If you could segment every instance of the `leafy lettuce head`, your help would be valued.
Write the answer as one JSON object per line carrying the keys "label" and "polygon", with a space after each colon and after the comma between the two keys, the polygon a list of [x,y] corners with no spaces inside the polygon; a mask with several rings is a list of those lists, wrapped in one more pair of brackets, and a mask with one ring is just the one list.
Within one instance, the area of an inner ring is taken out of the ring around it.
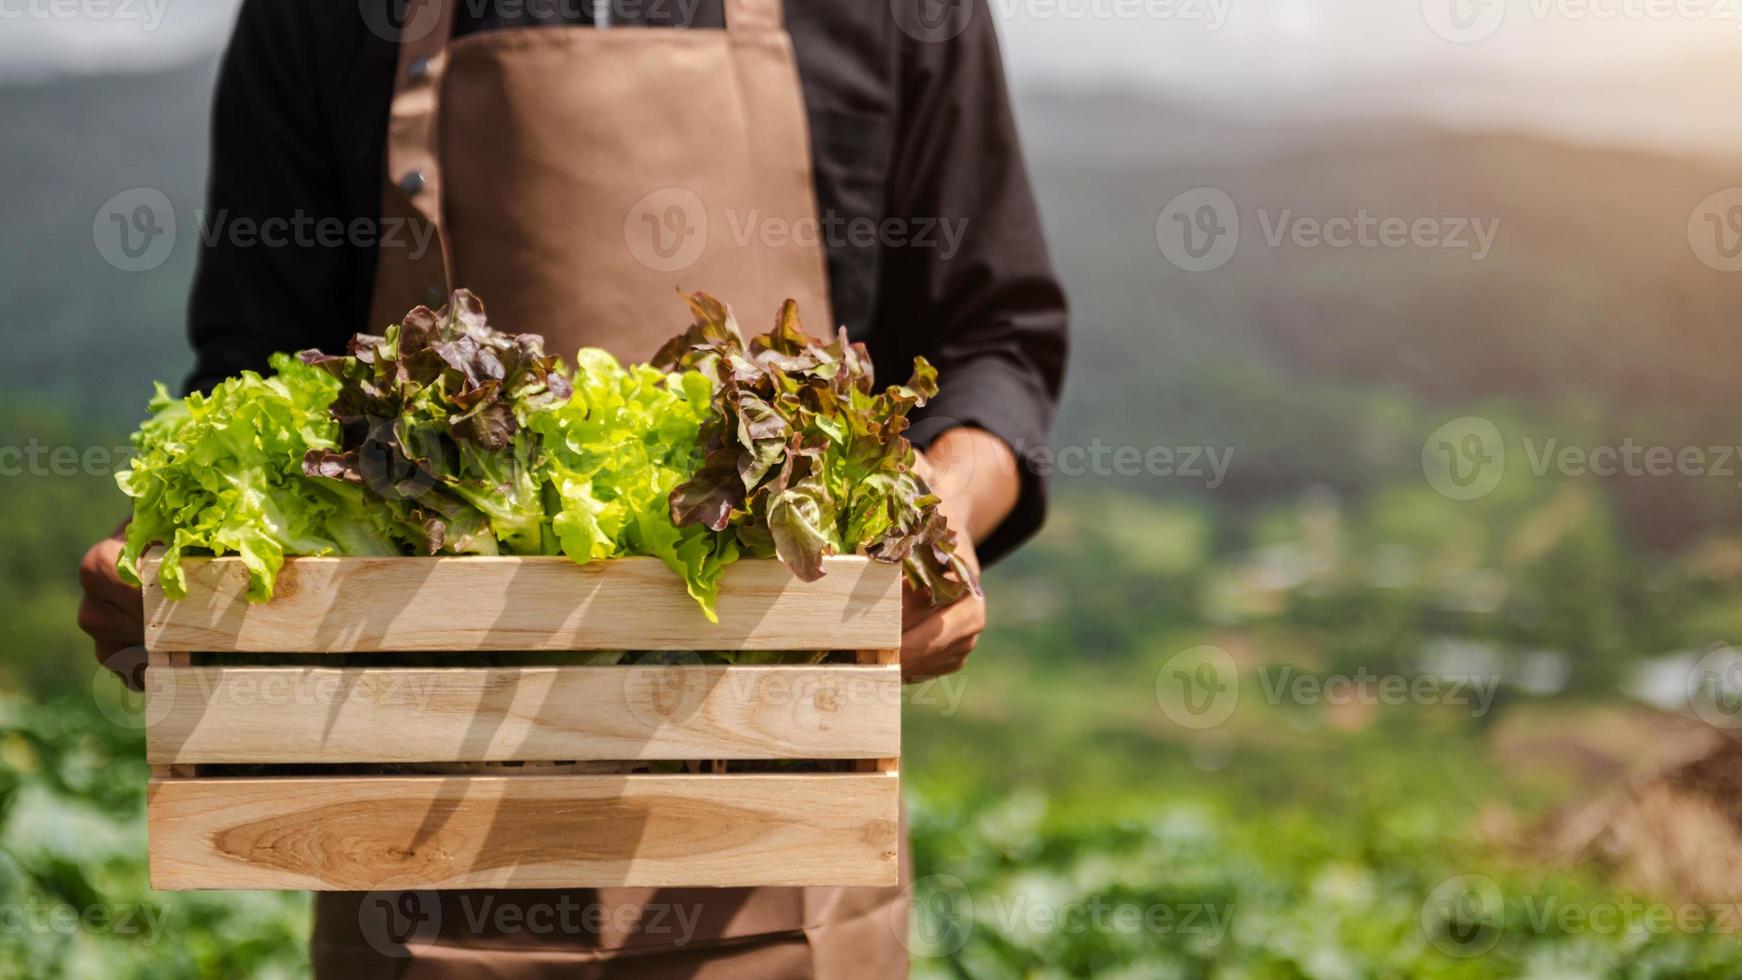
{"label": "leafy lettuce head", "polygon": [[537,475],[537,441],[525,428],[528,417],[567,402],[573,389],[559,358],[545,354],[540,335],[503,333],[488,326],[482,301],[461,289],[440,312],[419,306],[381,336],[359,334],[350,341],[348,357],[308,350],[298,359],[331,375],[339,386],[330,411],[341,432],[338,447],[310,449],[303,464],[309,476],[341,481],[364,489],[390,511],[403,537],[423,553],[538,554],[551,550],[544,534],[546,518]]}
{"label": "leafy lettuce head", "polygon": [[155,542],[167,546],[159,577],[168,596],[186,594],[180,561],[188,551],[240,555],[250,572],[249,598],[259,602],[269,597],[285,555],[320,555],[343,550],[381,554],[391,547],[371,520],[342,495],[332,493],[302,475],[300,461],[305,453],[333,446],[338,430],[325,411],[338,387],[329,377],[282,354],[271,360],[277,374],[267,378],[250,371],[224,381],[207,394],[193,393],[184,400],[172,399],[160,383],[149,407],[152,414],[132,437],[134,456],[116,480],[135,505],[119,567],[125,579],[138,583],[138,558]]}
{"label": "leafy lettuce head", "polygon": [[923,358],[915,358],[913,377],[904,385],[875,390],[871,360],[863,345],[850,343],[843,328],[826,343],[803,331],[795,302],[784,303],[772,330],[745,343],[728,308],[713,297],[700,292],[689,299],[695,325],[661,349],[653,364],[666,371],[700,371],[711,381],[713,412],[701,429],[704,458],[697,472],[669,495],[671,518],[679,527],[702,526],[734,535],[745,554],[777,557],[804,581],[820,578],[825,555],[863,552],[878,560],[903,564],[911,584],[928,591],[935,603],[946,604],[979,587],[971,570],[955,551],[955,536],[937,506],[939,501],[915,469],[916,453],[905,436],[910,411],[937,394],[937,371]]}

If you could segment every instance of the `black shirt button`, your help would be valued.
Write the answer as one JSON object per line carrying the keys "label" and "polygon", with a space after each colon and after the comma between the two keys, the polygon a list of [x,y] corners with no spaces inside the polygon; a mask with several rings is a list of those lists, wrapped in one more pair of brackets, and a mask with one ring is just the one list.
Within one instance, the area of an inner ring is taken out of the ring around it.
{"label": "black shirt button", "polygon": [[418,57],[410,62],[406,70],[406,75],[409,80],[416,81],[422,81],[430,75],[430,59],[426,57]]}
{"label": "black shirt button", "polygon": [[409,171],[401,177],[398,183],[400,190],[408,196],[416,196],[424,187],[427,181],[426,173],[421,170]]}

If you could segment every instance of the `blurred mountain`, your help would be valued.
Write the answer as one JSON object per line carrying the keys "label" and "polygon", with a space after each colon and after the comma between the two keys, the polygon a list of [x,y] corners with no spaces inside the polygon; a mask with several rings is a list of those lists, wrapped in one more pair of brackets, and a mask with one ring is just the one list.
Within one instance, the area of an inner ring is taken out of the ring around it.
{"label": "blurred mountain", "polygon": [[[1734,170],[1700,159],[1558,142],[1526,135],[1442,130],[1404,121],[1303,125],[1263,125],[1112,96],[1030,99],[1021,107],[1023,128],[1048,231],[1074,303],[1075,363],[1060,436],[1066,441],[1237,447],[1240,457],[1219,496],[1240,500],[1316,482],[1352,492],[1419,471],[1422,442],[1443,420],[1473,412],[1533,418],[1538,437],[1590,444],[1735,445],[1742,433],[1731,404],[1732,372],[1742,361],[1742,330],[1735,329],[1742,282],[1699,262],[1687,239],[1690,215],[1708,195],[1737,183]],[[1354,218],[1363,211],[1374,218],[1474,219],[1496,229],[1490,254],[1473,249],[1272,246],[1266,231],[1293,219]],[[1242,237],[1233,259],[1214,271],[1188,272],[1167,261],[1157,243],[1157,218],[1175,196],[1202,186],[1224,190],[1236,204]],[[1670,545],[1704,523],[1736,517],[1735,480],[1619,481],[1613,488],[1645,538]]]}
{"label": "blurred mountain", "polygon": [[[1447,130],[1407,121],[1265,123],[1111,94],[1027,94],[1018,110],[1054,253],[1071,293],[1076,323],[1074,364],[1058,440],[1063,444],[1235,447],[1239,456],[1220,497],[1238,504],[1317,482],[1354,492],[1419,470],[1421,442],[1442,420],[1475,411],[1535,419],[1563,439],[1715,444],[1739,442],[1729,402],[1731,367],[1742,363],[1742,333],[1732,326],[1737,281],[1700,263],[1687,241],[1690,213],[1709,194],[1737,183],[1733,169],[1701,159],[1561,142],[1514,133]],[[204,169],[205,132],[213,63],[171,72],[0,88],[0,126],[28,137],[0,142],[0,171],[10,175],[5,236],[0,236],[0,293],[13,320],[0,380],[6,391],[59,401],[118,431],[135,422],[152,378],[178,381],[189,362],[180,334]],[[1336,248],[1270,244],[1266,235],[1277,222],[1358,216],[1474,220],[1497,230],[1491,248]],[[169,262],[150,272],[126,273],[106,264],[93,243],[92,221],[109,196],[136,186],[161,189],[173,203],[182,232]],[[1168,262],[1157,243],[1157,217],[1179,193],[1217,187],[1235,201],[1242,229],[1239,250],[1221,269],[1190,273]],[[1637,482],[1616,487],[1649,539],[1669,543],[1738,509],[1710,486]],[[1192,491],[1191,480],[1133,478],[1134,486]]]}
{"label": "blurred mountain", "polygon": [[[0,389],[61,400],[107,423],[125,427],[137,419],[155,377],[177,384],[191,363],[181,334],[194,254],[194,214],[203,193],[210,98],[216,63],[210,62],[172,72],[114,77],[88,76],[0,87],[0,128],[16,136],[0,142],[0,174],[6,175],[4,233],[0,235],[0,295],[8,314],[8,356],[0,360]],[[151,271],[126,272],[109,265],[97,250],[92,227],[104,203],[117,193],[140,187],[159,189],[173,202],[180,227],[177,246],[163,265]]]}

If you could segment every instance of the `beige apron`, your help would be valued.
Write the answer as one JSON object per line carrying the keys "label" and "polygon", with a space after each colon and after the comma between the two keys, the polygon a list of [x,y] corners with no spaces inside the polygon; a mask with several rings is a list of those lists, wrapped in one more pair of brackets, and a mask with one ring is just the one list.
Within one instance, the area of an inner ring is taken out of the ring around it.
{"label": "beige apron", "polygon": [[621,357],[643,360],[690,319],[675,291],[706,289],[731,304],[749,329],[764,330],[785,298],[796,298],[813,331],[831,328],[825,261],[817,223],[808,132],[791,40],[783,28],[781,0],[725,0],[726,30],[551,27],[480,32],[449,42],[455,0],[414,0],[400,54],[386,149],[384,215],[433,224],[438,248],[381,247],[371,328],[392,323],[419,302],[437,306],[449,288],[467,287],[482,297],[493,322],[517,331],[542,333],[555,351],[571,354],[581,344],[604,347]]}
{"label": "beige apron", "polygon": [[[386,148],[383,216],[428,223],[437,248],[382,247],[370,329],[380,329],[420,302],[436,306],[451,288],[468,287],[484,299],[492,325],[546,336],[549,350],[570,356],[580,345],[602,346],[624,359],[644,360],[689,322],[676,290],[706,289],[732,304],[748,329],[761,330],[787,296],[796,297],[813,332],[831,327],[823,253],[818,237],[808,135],[797,71],[779,0],[725,0],[726,30],[543,28],[481,32],[450,42],[454,0],[413,0],[404,30]],[[316,977],[878,978],[906,976],[905,901],[900,889],[761,888],[463,892],[400,895],[325,893],[317,896],[313,957]]]}

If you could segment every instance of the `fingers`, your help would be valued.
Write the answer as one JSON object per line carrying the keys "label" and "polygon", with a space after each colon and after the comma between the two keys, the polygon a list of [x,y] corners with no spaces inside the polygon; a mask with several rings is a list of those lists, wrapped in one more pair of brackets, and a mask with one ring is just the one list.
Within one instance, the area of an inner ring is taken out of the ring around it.
{"label": "fingers", "polygon": [[905,629],[902,638],[902,650],[919,652],[944,648],[964,639],[976,638],[986,625],[984,599],[970,595],[948,606],[933,610]]}
{"label": "fingers", "polygon": [[119,653],[143,644],[143,605],[141,591],[123,581],[114,567],[122,548],[121,540],[112,538],[99,542],[87,551],[79,566],[78,577],[83,593],[78,612],[78,625],[92,638],[97,659],[108,667]]}
{"label": "fingers", "polygon": [[78,626],[95,641],[99,656],[127,646],[141,645],[143,641],[142,615],[121,609],[112,604],[87,595],[81,601],[78,611]]}
{"label": "fingers", "polygon": [[129,608],[142,604],[139,590],[123,581],[116,566],[124,544],[114,537],[100,541],[87,550],[78,569],[79,582],[86,595],[95,597],[123,608]]}
{"label": "fingers", "polygon": [[967,657],[973,648],[973,641],[969,640],[910,662],[904,658],[902,665],[902,680],[904,684],[914,684],[957,673],[965,669]]}
{"label": "fingers", "polygon": [[975,648],[986,623],[986,608],[983,598],[969,596],[949,606],[926,613],[903,633],[901,652],[903,679],[910,682],[953,673],[962,669],[968,656]]}
{"label": "fingers", "polygon": [[149,665],[149,655],[143,645],[134,645],[107,651],[98,650],[98,660],[101,666],[117,677],[126,687],[136,692],[145,691],[146,670]]}

